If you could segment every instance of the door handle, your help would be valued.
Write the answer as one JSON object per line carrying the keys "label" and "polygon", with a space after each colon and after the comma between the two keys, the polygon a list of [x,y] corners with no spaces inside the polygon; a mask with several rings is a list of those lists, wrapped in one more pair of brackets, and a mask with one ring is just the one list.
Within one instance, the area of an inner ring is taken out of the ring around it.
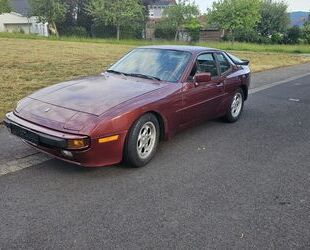
{"label": "door handle", "polygon": [[223,87],[224,86],[223,82],[216,84],[216,87],[220,88],[218,87]]}

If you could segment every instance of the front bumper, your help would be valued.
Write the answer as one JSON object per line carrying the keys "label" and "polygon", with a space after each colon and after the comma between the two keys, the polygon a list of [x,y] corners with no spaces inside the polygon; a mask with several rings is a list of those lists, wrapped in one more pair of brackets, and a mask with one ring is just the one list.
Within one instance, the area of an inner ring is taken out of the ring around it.
{"label": "front bumper", "polygon": [[5,125],[9,130],[12,134],[18,137],[35,146],[42,147],[50,148],[51,149],[56,148],[61,149],[65,149],[67,145],[67,143],[65,139],[45,134],[22,126],[9,120],[10,119],[5,119],[4,122]]}
{"label": "front bumper", "polygon": [[119,133],[119,140],[107,143],[99,143],[97,138],[91,138],[89,149],[69,151],[66,148],[68,139],[82,139],[86,136],[61,132],[32,123],[20,118],[12,112],[7,114],[4,123],[13,135],[17,136],[30,145],[42,151],[62,160],[72,163],[87,167],[98,167],[116,164],[122,161],[122,157],[123,147],[127,131]]}

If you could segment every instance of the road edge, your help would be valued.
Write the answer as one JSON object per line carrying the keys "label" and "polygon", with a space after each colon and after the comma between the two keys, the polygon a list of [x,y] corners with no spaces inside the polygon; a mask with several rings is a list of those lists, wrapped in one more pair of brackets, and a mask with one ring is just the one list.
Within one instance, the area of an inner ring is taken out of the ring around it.
{"label": "road edge", "polygon": [[295,77],[291,77],[284,80],[279,81],[267,84],[264,85],[259,87],[255,88],[249,90],[249,94],[253,94],[270,88],[286,83],[292,81],[305,77],[310,75],[310,72]]}

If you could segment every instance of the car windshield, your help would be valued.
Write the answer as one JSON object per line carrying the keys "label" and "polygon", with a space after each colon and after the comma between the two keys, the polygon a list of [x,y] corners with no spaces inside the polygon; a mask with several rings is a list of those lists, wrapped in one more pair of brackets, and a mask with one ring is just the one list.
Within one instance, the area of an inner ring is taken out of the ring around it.
{"label": "car windshield", "polygon": [[180,78],[185,69],[191,55],[189,52],[171,50],[163,49],[154,49],[146,48],[144,49],[136,49],[131,52],[125,56],[119,61],[111,67],[108,71],[109,72],[144,78],[154,79],[172,82],[177,82]]}

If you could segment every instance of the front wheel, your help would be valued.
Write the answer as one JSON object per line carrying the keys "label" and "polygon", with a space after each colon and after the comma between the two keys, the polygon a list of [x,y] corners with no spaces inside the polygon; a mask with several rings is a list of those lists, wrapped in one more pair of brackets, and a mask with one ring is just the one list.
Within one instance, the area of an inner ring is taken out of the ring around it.
{"label": "front wheel", "polygon": [[124,152],[124,158],[126,162],[129,166],[136,167],[141,167],[146,165],[154,156],[157,150],[158,145],[160,136],[160,132],[159,123],[157,119],[153,114],[149,113],[142,116],[135,122],[130,130],[128,135],[126,141]]}
{"label": "front wheel", "polygon": [[227,121],[232,123],[237,121],[240,117],[243,110],[244,102],[244,95],[242,89],[238,89],[235,93],[233,97],[228,111],[225,117]]}

